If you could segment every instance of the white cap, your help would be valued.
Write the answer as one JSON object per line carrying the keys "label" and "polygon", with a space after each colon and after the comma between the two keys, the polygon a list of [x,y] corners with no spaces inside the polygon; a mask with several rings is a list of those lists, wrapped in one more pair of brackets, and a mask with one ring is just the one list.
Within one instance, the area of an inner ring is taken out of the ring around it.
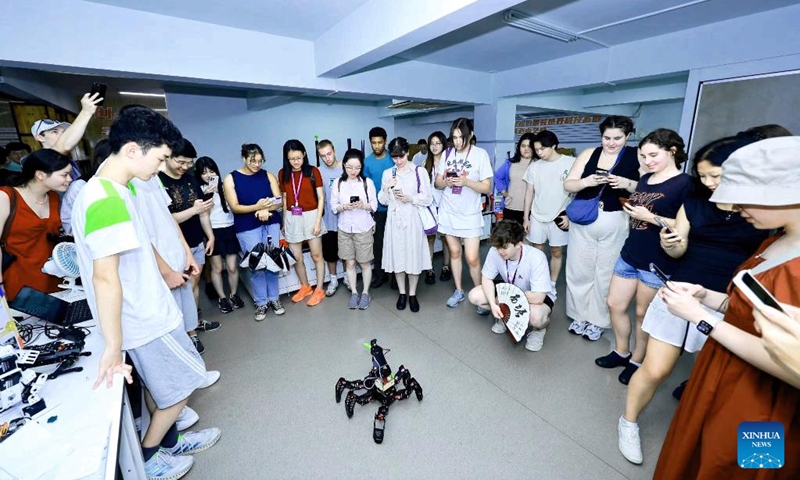
{"label": "white cap", "polygon": [[45,118],[35,121],[31,129],[31,134],[35,136],[40,135],[45,132],[53,129],[58,127],[62,127],[65,129],[69,127],[70,123],[66,122],[62,122]]}

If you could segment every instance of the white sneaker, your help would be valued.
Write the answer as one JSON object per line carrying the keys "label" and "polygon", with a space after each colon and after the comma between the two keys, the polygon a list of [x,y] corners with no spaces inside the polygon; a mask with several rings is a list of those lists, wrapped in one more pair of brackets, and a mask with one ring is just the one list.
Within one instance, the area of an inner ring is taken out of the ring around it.
{"label": "white sneaker", "polygon": [[592,324],[587,321],[582,321],[574,320],[568,328],[568,331],[576,335],[582,335],[587,327]]}
{"label": "white sneaker", "polygon": [[334,279],[330,281],[326,290],[325,294],[328,298],[329,297],[333,296],[336,292],[338,288],[338,280]]}
{"label": "white sneaker", "polygon": [[194,460],[193,456],[174,456],[162,449],[158,449],[160,450],[145,462],[145,472],[148,480],[177,480],[184,476],[193,466]]}
{"label": "white sneaker", "polygon": [[593,324],[589,323],[585,328],[582,335],[586,339],[592,341],[597,341],[602,335],[604,329]]}
{"label": "white sneaker", "polygon": [[219,379],[221,375],[219,371],[207,371],[206,375],[206,379],[204,383],[197,388],[203,389],[208,387],[216,383]]}
{"label": "white sneaker", "polygon": [[343,282],[347,290],[352,292],[352,289],[349,283],[349,281],[346,275],[343,278]]}
{"label": "white sneaker", "polygon": [[546,332],[546,328],[539,330],[534,330],[528,334],[526,343],[525,348],[530,351],[536,352],[541,350],[543,346],[543,340],[545,336]]}
{"label": "white sneaker", "polygon": [[187,406],[184,406],[179,415],[176,421],[176,426],[179,432],[188,429],[199,421],[199,415],[191,408]]}
{"label": "white sneaker", "polygon": [[638,465],[642,464],[643,458],[641,447],[641,443],[638,424],[629,422],[621,416],[618,423],[618,447],[623,456],[630,462]]}
{"label": "white sneaker", "polygon": [[502,334],[506,332],[507,331],[507,327],[503,321],[498,319],[499,320],[496,320],[494,325],[492,326],[491,331],[497,334]]}

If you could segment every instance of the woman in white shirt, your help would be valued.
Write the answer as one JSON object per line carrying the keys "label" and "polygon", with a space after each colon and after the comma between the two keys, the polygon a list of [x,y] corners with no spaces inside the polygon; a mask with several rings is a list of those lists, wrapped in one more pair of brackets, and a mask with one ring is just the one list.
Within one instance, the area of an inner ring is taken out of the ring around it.
{"label": "woman in white shirt", "polygon": [[[337,214],[338,246],[338,253],[345,265],[348,282],[352,289],[348,309],[366,310],[372,301],[369,292],[372,273],[371,261],[375,258],[373,249],[375,228],[375,221],[372,215],[377,209],[377,196],[375,186],[372,180],[365,177],[363,172],[364,160],[363,153],[358,149],[348,149],[342,162],[343,174],[332,186],[330,194],[331,210]],[[363,291],[359,296],[356,279],[356,261],[360,265],[363,278]]]}
{"label": "woman in white shirt", "polygon": [[490,194],[493,171],[488,154],[484,149],[469,144],[474,136],[471,120],[461,117],[453,122],[450,133],[453,148],[446,151],[440,165],[443,169],[437,172],[435,187],[443,191],[441,204],[439,210],[439,231],[445,234],[450,252],[455,290],[447,302],[448,307],[455,308],[466,299],[462,284],[462,239],[470,275],[475,286],[481,285],[481,270],[479,253],[480,239],[483,232],[483,222],[481,202],[481,194]]}
{"label": "woman in white shirt", "polygon": [[[405,138],[398,137],[390,141],[388,151],[396,167],[385,170],[382,177],[382,187],[377,199],[388,208],[386,230],[383,247],[383,267],[386,272],[394,272],[398,285],[399,295],[396,308],[404,311],[408,302],[411,312],[419,312],[419,304],[416,297],[416,290],[420,273],[431,268],[431,262],[427,239],[417,208],[430,206],[432,202],[430,180],[425,169],[413,165],[408,158],[409,145]],[[406,294],[406,279],[408,275],[408,294]]]}
{"label": "woman in white shirt", "polygon": [[[447,139],[444,133],[440,131],[436,131],[428,137],[428,153],[427,158],[423,165],[431,179],[431,183],[433,199],[433,205],[438,211],[441,201],[442,191],[435,188],[434,184],[437,173],[440,171],[440,162],[442,154],[447,144]],[[439,280],[442,281],[449,281],[452,277],[450,269],[450,252],[444,237],[440,235],[442,242],[443,264]],[[431,268],[426,275],[425,284],[432,285],[436,283],[435,271]],[[437,234],[428,235],[428,241],[431,258],[431,262],[434,254],[434,245]]]}
{"label": "woman in white shirt", "polygon": [[[201,186],[205,199],[213,198],[213,205],[210,215],[211,226],[215,236],[214,248],[209,259],[211,267],[211,281],[216,292],[219,297],[218,306],[221,312],[225,314],[244,306],[244,302],[237,294],[239,280],[238,269],[238,254],[241,250],[234,227],[234,216],[228,205],[221,185],[222,181],[219,169],[215,161],[211,157],[204,156],[197,159],[195,163],[195,176]],[[223,264],[223,257],[231,293],[229,297],[225,293],[222,276]]]}

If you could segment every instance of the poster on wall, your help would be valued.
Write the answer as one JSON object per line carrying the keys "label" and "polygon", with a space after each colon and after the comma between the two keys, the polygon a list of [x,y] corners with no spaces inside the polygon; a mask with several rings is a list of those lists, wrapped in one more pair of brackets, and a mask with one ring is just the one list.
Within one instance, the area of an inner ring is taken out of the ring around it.
{"label": "poster on wall", "polygon": [[552,111],[540,113],[522,113],[516,115],[514,138],[515,145],[524,133],[537,133],[543,130],[549,130],[556,134],[562,147],[577,143],[596,143],[599,135],[599,124],[604,119],[602,115],[561,111]]}

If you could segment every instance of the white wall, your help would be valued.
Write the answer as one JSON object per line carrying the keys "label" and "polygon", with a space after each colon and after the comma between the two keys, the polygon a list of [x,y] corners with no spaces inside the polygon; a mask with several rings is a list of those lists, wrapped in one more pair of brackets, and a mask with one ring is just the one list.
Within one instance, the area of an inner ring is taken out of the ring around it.
{"label": "white wall", "polygon": [[379,118],[374,104],[309,99],[295,102],[268,110],[251,112],[247,111],[245,99],[167,93],[167,105],[170,118],[187,138],[192,141],[200,155],[207,155],[215,159],[223,171],[233,170],[240,165],[240,148],[242,143],[257,143],[263,148],[266,158],[266,169],[276,173],[282,167],[282,146],[286,140],[296,138],[303,142],[309,152],[309,159],[314,162],[314,136],[318,135],[320,140],[327,138],[333,142],[339,157],[345,155],[347,137],[352,139],[354,148],[359,148],[361,139],[365,140],[366,152],[371,152],[367,138],[370,127],[381,126],[386,129],[390,139],[394,132],[393,118]]}

